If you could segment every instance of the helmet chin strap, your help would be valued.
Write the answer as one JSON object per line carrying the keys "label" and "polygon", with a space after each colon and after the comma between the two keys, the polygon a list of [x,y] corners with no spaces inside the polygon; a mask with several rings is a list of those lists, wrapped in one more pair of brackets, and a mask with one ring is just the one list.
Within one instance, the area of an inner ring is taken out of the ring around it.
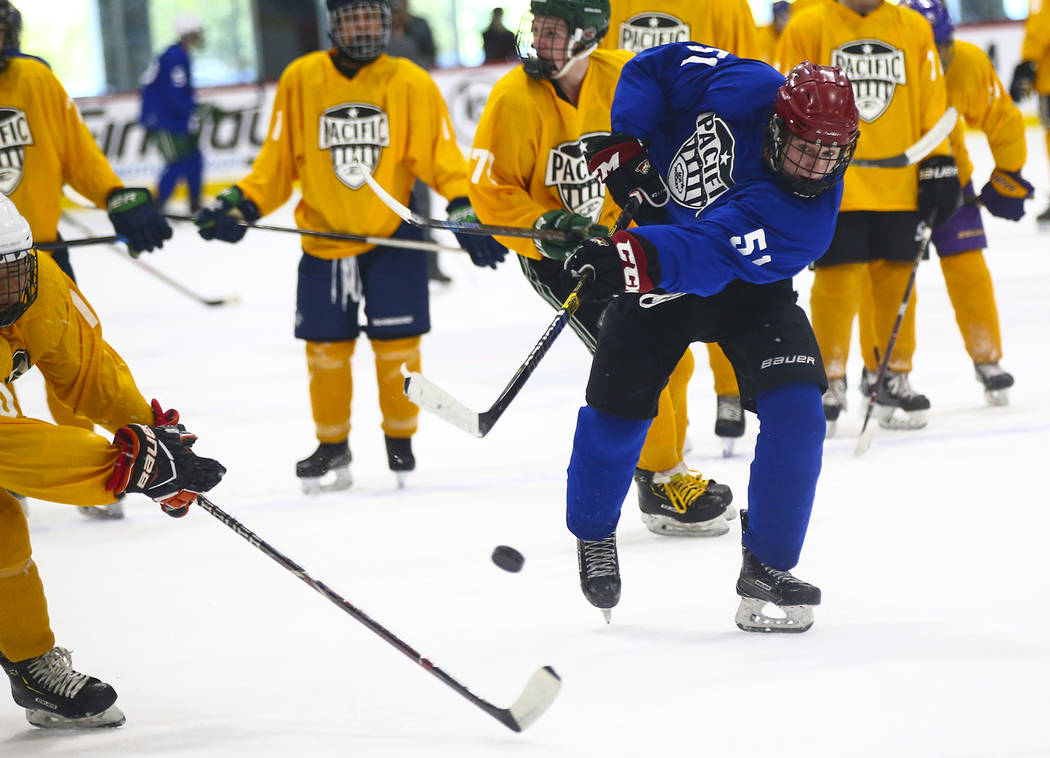
{"label": "helmet chin strap", "polygon": [[588,57],[597,47],[597,42],[590,44],[575,54],[571,54],[572,48],[582,40],[582,30],[577,30],[572,40],[570,40],[567,46],[567,52],[570,53],[569,57],[565,64],[561,67],[557,73],[550,76],[551,80],[557,80],[561,78],[578,62]]}

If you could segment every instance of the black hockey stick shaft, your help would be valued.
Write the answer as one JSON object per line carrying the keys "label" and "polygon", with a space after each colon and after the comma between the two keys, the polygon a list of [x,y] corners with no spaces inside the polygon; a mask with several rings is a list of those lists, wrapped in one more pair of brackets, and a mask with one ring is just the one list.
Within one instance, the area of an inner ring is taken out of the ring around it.
{"label": "black hockey stick shaft", "polygon": [[914,288],[920,263],[924,256],[932,237],[932,227],[928,220],[923,220],[918,227],[918,240],[915,258],[887,344],[886,349],[880,360],[875,381],[872,386],[861,431],[855,451],[856,454],[861,454],[867,450],[870,445],[870,436],[866,435],[879,392],[884,382],[888,367]]}
{"label": "black hockey stick shaft", "polygon": [[[202,494],[197,496],[197,505],[345,612],[361,623],[407,657],[473,704],[486,712],[514,731],[520,731],[539,715],[549,702],[541,703],[539,712],[529,712],[526,719],[517,719],[511,709],[500,708],[474,694],[473,692],[367,614],[320,581],[310,576],[303,567],[280,552],[232,516],[220,508]],[[547,672],[555,681],[559,678],[549,666],[536,673]]]}
{"label": "black hockey stick shaft", "polygon": [[66,240],[60,240],[49,242],[35,243],[34,247],[39,250],[51,251],[69,247],[89,246],[99,244],[113,244],[126,242],[125,238],[115,235],[108,236],[90,237],[85,238]]}

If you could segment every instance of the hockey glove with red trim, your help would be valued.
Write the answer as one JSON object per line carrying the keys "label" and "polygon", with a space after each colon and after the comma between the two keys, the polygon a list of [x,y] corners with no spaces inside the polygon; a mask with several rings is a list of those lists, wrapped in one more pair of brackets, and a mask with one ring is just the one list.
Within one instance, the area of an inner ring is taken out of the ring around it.
{"label": "hockey glove with red trim", "polygon": [[180,416],[177,410],[173,409],[164,411],[158,400],[152,398],[151,407],[154,414],[154,426],[174,426],[178,425]]}
{"label": "hockey glove with red trim", "polygon": [[118,495],[129,493],[142,493],[159,503],[166,514],[175,517],[184,516],[197,495],[211,489],[220,482],[226,470],[217,460],[196,456],[190,449],[197,438],[186,431],[183,426],[151,426],[132,424],[119,428],[115,434],[114,443],[119,449],[119,455],[106,488]]}
{"label": "hockey glove with red trim", "polygon": [[[195,215],[193,221],[198,228],[199,235],[205,240],[218,239],[231,243],[239,242],[246,234],[246,227],[240,222],[254,223],[262,216],[255,203],[245,197],[239,187],[233,185],[222,190],[217,196],[214,201]],[[242,218],[232,215],[236,211]]]}
{"label": "hockey glove with red trim", "polygon": [[622,293],[647,293],[658,285],[660,278],[658,258],[655,250],[650,243],[640,236],[621,230],[611,237],[598,237],[586,239],[573,252],[565,262],[562,278],[565,285],[573,288],[583,279],[584,284],[579,293],[583,301],[603,301]]}
{"label": "hockey glove with red trim", "polygon": [[939,155],[927,158],[919,165],[918,176],[918,210],[921,218],[935,229],[950,217],[960,206],[962,199],[962,189],[959,181],[957,164],[951,156]]}
{"label": "hockey glove with red trim", "polygon": [[146,188],[121,187],[113,190],[107,196],[106,209],[116,234],[126,240],[132,256],[137,258],[142,252],[161,248],[164,241],[172,238],[172,228],[155,206],[151,193]]}
{"label": "hockey glove with red trim", "polygon": [[640,191],[646,201],[635,214],[635,220],[641,223],[661,223],[666,220],[667,214],[661,210],[667,203],[669,196],[668,187],[659,173],[652,165],[645,147],[636,137],[622,133],[615,133],[611,135],[587,139],[585,149],[589,170],[605,183],[615,202],[622,208],[626,206],[629,196],[635,191]]}
{"label": "hockey glove with red trim", "polygon": [[981,200],[986,209],[995,216],[1015,221],[1019,220],[1024,214],[1024,201],[1034,195],[1034,187],[1022,177],[1019,172],[1011,172],[996,168],[991,175],[990,179],[981,190]]}
{"label": "hockey glove with red trim", "polygon": [[564,210],[550,210],[541,215],[534,224],[535,230],[550,230],[563,232],[568,236],[568,241],[536,240],[535,244],[542,256],[553,260],[562,261],[586,238],[594,236],[603,236],[608,234],[608,227],[594,223],[591,218]]}
{"label": "hockey glove with red trim", "polygon": [[[470,256],[472,262],[474,266],[496,268],[498,263],[503,261],[507,253],[507,248],[493,238],[479,235],[454,233],[458,243]],[[480,222],[468,198],[464,197],[452,199],[447,207],[447,217],[450,222],[476,224]]]}

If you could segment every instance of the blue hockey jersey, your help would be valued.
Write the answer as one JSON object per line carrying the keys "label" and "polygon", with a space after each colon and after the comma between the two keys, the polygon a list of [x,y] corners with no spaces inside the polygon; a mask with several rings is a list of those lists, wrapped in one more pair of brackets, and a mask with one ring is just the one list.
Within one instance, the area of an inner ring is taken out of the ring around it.
{"label": "blue hockey jersey", "polygon": [[154,62],[143,76],[143,86],[141,91],[142,105],[140,123],[148,129],[156,129],[179,134],[189,133],[191,118],[196,107],[196,99],[192,81],[191,65],[188,53],[180,44],[173,44]]}
{"label": "blue hockey jersey", "polygon": [[651,161],[667,182],[671,195],[666,207],[671,223],[646,225],[632,231],[651,242],[658,252],[661,277],[658,287],[666,292],[686,292],[704,296],[716,294],[735,278],[759,285],[792,277],[825,252],[833,236],[842,193],[841,184],[813,199],[798,198],[784,188],[762,155],[775,92],[786,80],[767,64],[687,41],[646,50],[625,65],[616,91],[611,116],[612,130],[633,135],[647,142]]}

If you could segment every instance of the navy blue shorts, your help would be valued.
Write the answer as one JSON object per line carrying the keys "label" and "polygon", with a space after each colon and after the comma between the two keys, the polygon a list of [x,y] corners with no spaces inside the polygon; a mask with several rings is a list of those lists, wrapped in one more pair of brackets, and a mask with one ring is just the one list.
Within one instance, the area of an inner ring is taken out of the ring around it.
{"label": "navy blue shorts", "polygon": [[[328,261],[304,253],[299,264],[295,329],[295,338],[317,342],[347,341],[356,339],[363,329],[370,339],[394,339],[422,335],[430,330],[426,253],[422,251],[380,246],[360,255]],[[421,240],[422,230],[404,223],[393,236],[400,239]],[[363,300],[366,324],[359,324],[359,307]]]}

